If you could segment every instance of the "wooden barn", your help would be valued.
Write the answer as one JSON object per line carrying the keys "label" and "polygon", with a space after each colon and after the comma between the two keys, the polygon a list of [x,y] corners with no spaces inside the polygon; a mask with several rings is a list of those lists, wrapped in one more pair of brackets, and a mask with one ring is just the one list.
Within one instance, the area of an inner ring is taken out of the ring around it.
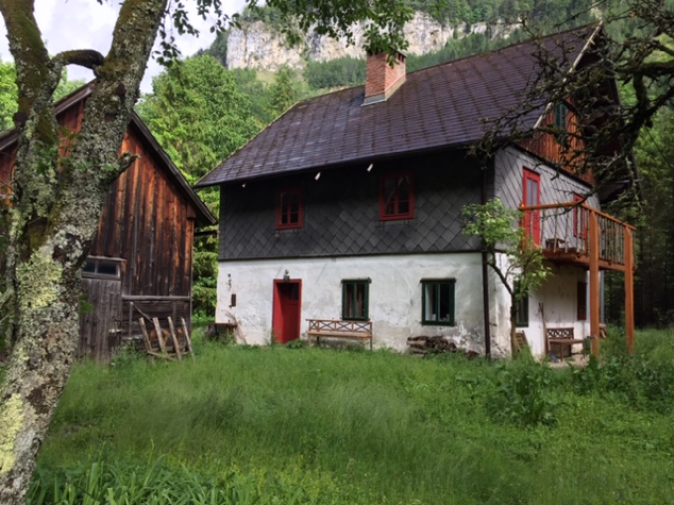
{"label": "wooden barn", "polygon": [[[137,115],[133,113],[120,152],[138,153],[139,157],[112,186],[83,275],[82,284],[86,299],[83,309],[79,355],[104,361],[108,359],[125,339],[140,337],[138,319],[142,316],[178,320],[182,317],[191,323],[191,309],[193,242],[196,228],[215,224],[216,220],[160,146]],[[58,122],[71,133],[80,130],[85,103],[92,90],[92,82],[62,100],[56,105]],[[0,181],[9,181],[14,164],[17,138],[14,131],[7,131],[0,138]],[[69,137],[65,135],[61,148],[66,151]],[[3,183],[0,194],[9,188]]]}

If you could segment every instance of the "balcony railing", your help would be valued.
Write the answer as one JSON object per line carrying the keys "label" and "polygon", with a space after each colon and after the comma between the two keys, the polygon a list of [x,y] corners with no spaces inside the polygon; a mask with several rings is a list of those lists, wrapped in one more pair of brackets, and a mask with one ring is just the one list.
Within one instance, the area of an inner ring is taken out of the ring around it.
{"label": "balcony railing", "polygon": [[[592,227],[596,226],[597,238],[598,260],[600,268],[607,269],[624,270],[627,263],[626,247],[633,248],[634,227],[616,218],[592,208],[582,203],[569,202],[534,206],[520,206],[523,215],[522,224],[525,228],[525,234],[536,245],[541,247],[546,258],[552,261],[584,265],[589,265],[591,255],[594,251],[592,245]],[[632,249],[629,264],[635,256]]]}

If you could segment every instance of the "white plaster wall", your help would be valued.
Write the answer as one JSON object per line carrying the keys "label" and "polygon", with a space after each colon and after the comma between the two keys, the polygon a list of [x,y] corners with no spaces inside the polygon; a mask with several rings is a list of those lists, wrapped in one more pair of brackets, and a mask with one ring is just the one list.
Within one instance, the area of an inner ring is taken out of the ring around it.
{"label": "white plaster wall", "polygon": [[[583,282],[588,283],[588,272],[581,267],[546,265],[552,269],[550,275],[539,289],[530,293],[528,298],[529,324],[524,327],[518,327],[516,331],[524,331],[532,353],[536,356],[543,356],[545,352],[545,340],[543,322],[550,328],[557,327],[574,327],[574,338],[581,339],[589,334],[589,319],[585,321],[577,321],[577,282]],[[492,340],[500,342],[509,349],[510,345],[510,309],[511,303],[510,296],[500,280],[494,279],[495,283],[492,289],[492,311],[490,319],[492,323]],[[498,262],[504,266],[506,260],[504,255],[500,255]],[[590,314],[589,299],[586,292],[586,300],[588,300],[587,313],[588,319]],[[543,315],[540,308],[541,303],[543,307]]]}
{"label": "white plaster wall", "polygon": [[[443,335],[451,337],[460,347],[482,353],[484,346],[481,255],[477,253],[449,253],[328,258],[278,259],[247,261],[228,261],[219,263],[218,298],[216,317],[217,322],[237,321],[242,339],[249,344],[263,345],[270,342],[272,320],[273,280],[282,278],[287,269],[292,280],[302,279],[301,335],[305,335],[307,328],[306,319],[341,319],[342,303],[342,279],[370,278],[369,315],[373,323],[373,345],[402,351],[406,350],[406,339],[411,336],[424,335],[430,336]],[[422,299],[421,282],[423,278],[455,278],[455,327],[421,325]],[[230,307],[231,294],[236,294],[237,307]]]}

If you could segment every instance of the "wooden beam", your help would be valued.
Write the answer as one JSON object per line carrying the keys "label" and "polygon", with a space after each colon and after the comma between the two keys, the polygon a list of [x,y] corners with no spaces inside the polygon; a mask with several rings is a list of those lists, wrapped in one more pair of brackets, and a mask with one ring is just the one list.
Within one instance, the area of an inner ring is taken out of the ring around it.
{"label": "wooden beam", "polygon": [[627,228],[624,233],[624,246],[625,268],[624,272],[625,294],[625,324],[626,346],[628,354],[634,354],[635,350],[634,321],[634,290],[633,247],[632,232]]}
{"label": "wooden beam", "polygon": [[595,357],[599,357],[600,347],[599,333],[600,331],[600,299],[599,286],[600,282],[599,273],[599,232],[598,221],[596,213],[590,212],[589,241],[590,265],[590,277],[589,281],[590,293],[590,322],[591,344],[592,353]]}

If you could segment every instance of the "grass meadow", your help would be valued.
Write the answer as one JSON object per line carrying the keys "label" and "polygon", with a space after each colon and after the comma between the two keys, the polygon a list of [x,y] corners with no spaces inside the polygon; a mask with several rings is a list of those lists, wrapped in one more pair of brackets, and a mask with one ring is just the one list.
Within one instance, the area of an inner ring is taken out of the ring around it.
{"label": "grass meadow", "polygon": [[601,363],[593,363],[585,370],[551,370],[526,358],[500,364],[445,355],[423,360],[384,351],[362,352],[280,347],[256,348],[197,341],[197,360],[150,365],[144,358],[125,352],[107,368],[84,362],[75,367],[42,450],[29,499],[30,504],[364,504],[539,504],[671,504],[674,496],[674,331],[642,331],[637,334],[638,357],[624,357],[620,337],[608,344]]}

